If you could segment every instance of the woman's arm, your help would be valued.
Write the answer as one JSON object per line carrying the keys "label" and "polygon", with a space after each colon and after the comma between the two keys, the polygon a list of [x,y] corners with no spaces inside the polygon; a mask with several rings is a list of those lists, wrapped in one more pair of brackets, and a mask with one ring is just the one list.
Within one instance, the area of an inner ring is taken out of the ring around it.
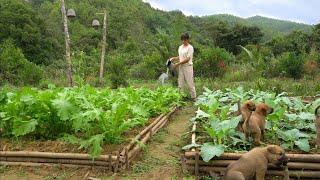
{"label": "woman's arm", "polygon": [[170,61],[178,61],[179,59],[179,57],[172,57],[171,56]]}

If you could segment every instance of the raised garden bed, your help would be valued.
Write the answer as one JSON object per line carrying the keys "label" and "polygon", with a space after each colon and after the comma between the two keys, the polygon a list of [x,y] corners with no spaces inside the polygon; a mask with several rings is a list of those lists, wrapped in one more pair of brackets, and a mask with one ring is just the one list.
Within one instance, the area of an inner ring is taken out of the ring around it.
{"label": "raised garden bed", "polygon": [[271,93],[258,91],[252,91],[246,92],[241,88],[234,90],[229,89],[221,91],[212,91],[207,89],[198,99],[197,103],[198,107],[197,115],[191,119],[191,143],[182,148],[186,151],[181,156],[181,162],[183,170],[188,171],[197,175],[203,174],[221,177],[225,174],[226,168],[229,164],[239,159],[242,154],[253,148],[252,142],[244,139],[243,133],[235,130],[240,120],[237,103],[238,101],[242,102],[248,99],[252,99],[257,103],[264,102],[270,105],[274,108],[274,113],[269,115],[266,136],[264,140],[265,144],[275,144],[280,145],[286,150],[289,161],[287,168],[282,169],[269,165],[268,169],[267,176],[278,176],[294,178],[305,178],[320,179],[320,152],[319,148],[315,146],[314,108],[318,106],[320,101],[317,97],[308,97],[305,101],[300,97],[286,97],[284,93],[279,95]]}
{"label": "raised garden bed", "polygon": [[[182,154],[181,159],[182,169],[189,172],[194,174],[197,176],[201,174],[205,174],[219,177],[224,176],[227,166],[231,163],[239,159],[243,153],[224,153],[218,157],[214,157],[214,158],[207,162],[203,161],[200,155],[200,150],[196,148],[192,148],[192,149]],[[287,176],[291,178],[305,178],[320,179],[320,154],[307,154],[287,153],[289,160],[286,169],[278,168],[270,164],[268,167],[267,176],[280,176],[284,177]],[[196,144],[196,123],[193,123],[193,129],[191,139],[192,143]]]}
{"label": "raised garden bed", "polygon": [[143,145],[144,145],[149,141],[151,137],[167,124],[171,115],[178,109],[175,106],[169,113],[160,115],[155,119],[128,143],[123,147],[119,148],[115,153],[109,153],[93,158],[89,154],[81,153],[58,153],[46,152],[24,151],[0,151],[0,165],[39,166],[54,166],[59,165],[67,167],[84,167],[93,166],[100,167],[116,172],[128,168],[133,161],[139,154]]}
{"label": "raised garden bed", "polygon": [[[167,87],[160,87],[154,90],[143,88],[135,89],[131,87],[114,90],[93,88],[89,86],[62,88],[50,87],[44,90],[29,87],[18,89],[4,88],[0,90],[0,151],[0,164],[9,165],[25,165],[32,166],[61,164],[67,166],[99,166],[116,172],[130,164],[141,148],[155,133],[165,125],[171,115],[181,103],[181,95],[177,88]],[[24,144],[16,147],[14,143]]]}

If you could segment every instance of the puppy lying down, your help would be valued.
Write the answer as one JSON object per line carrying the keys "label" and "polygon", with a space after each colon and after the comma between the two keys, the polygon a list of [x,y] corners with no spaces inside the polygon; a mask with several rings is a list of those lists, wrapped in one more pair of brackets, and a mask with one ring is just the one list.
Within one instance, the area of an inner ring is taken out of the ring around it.
{"label": "puppy lying down", "polygon": [[286,165],[288,159],[285,155],[285,151],[279,146],[275,145],[269,145],[266,147],[259,147],[255,148],[241,156],[239,160],[229,165],[226,172],[225,177],[226,180],[248,180],[250,179],[263,180],[265,176],[266,170],[267,172],[268,163],[270,163],[280,167],[282,165]]}

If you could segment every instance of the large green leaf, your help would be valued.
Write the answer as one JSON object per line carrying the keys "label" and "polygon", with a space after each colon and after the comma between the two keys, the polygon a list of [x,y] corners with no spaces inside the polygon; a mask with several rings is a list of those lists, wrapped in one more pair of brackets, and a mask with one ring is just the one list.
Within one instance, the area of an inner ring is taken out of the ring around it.
{"label": "large green leaf", "polygon": [[220,145],[215,145],[211,143],[204,143],[201,148],[201,155],[202,159],[206,162],[209,162],[212,158],[216,156],[217,157],[221,156],[224,152],[224,146]]}
{"label": "large green leaf", "polygon": [[295,141],[295,146],[296,144],[299,148],[300,149],[303,151],[308,152],[310,151],[310,147],[308,139],[304,138],[302,139],[298,139],[300,140]]}
{"label": "large green leaf", "polygon": [[78,109],[67,100],[65,99],[55,99],[53,100],[52,101],[52,105],[57,109],[59,117],[63,120],[67,120],[72,118],[72,116],[76,114],[77,110]]}
{"label": "large green leaf", "polygon": [[18,136],[22,136],[32,132],[36,129],[36,127],[38,124],[37,120],[33,119],[29,120],[23,120],[19,118],[20,119],[15,119],[13,122],[13,132],[12,130],[13,135]]}

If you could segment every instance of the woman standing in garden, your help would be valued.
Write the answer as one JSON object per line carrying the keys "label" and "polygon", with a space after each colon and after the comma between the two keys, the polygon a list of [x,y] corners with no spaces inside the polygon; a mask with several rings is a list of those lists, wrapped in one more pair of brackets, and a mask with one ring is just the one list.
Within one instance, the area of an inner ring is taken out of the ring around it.
{"label": "woman standing in garden", "polygon": [[193,101],[195,101],[196,97],[196,91],[194,83],[193,64],[193,57],[194,49],[192,45],[190,43],[190,37],[188,33],[183,33],[181,36],[182,45],[180,47],[179,45],[178,53],[178,57],[174,57],[170,58],[170,61],[178,61],[178,62],[174,64],[174,68],[178,68],[178,86],[180,90],[184,90],[187,88]]}

